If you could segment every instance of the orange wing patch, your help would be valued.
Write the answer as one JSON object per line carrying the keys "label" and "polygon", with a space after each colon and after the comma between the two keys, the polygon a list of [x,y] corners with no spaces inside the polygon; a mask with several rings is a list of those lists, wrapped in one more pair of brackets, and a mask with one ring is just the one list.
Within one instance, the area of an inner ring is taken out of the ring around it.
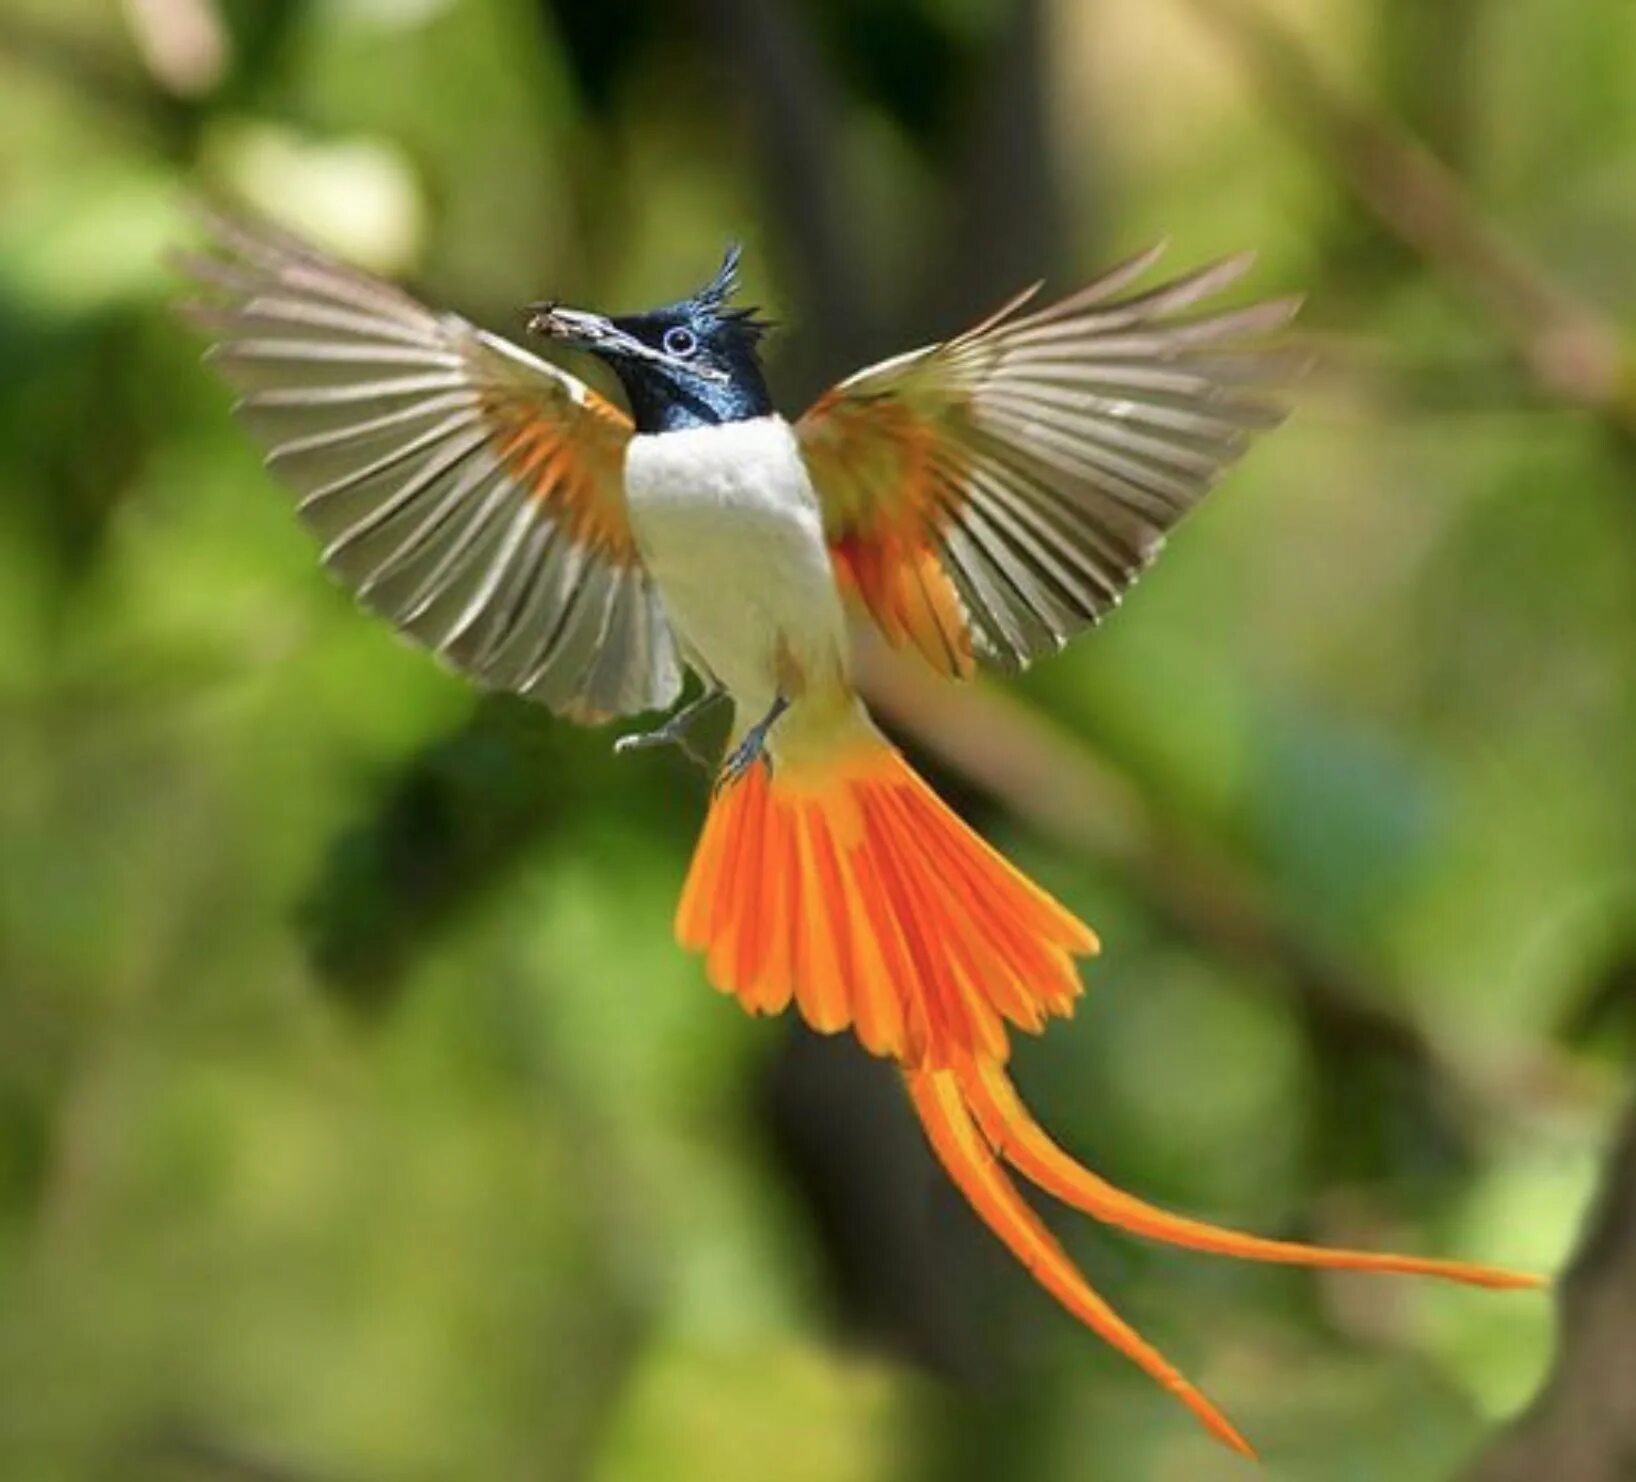
{"label": "orange wing patch", "polygon": [[621,488],[620,467],[630,426],[628,417],[590,390],[580,407],[591,416],[580,426],[542,415],[539,403],[523,400],[500,386],[483,397],[482,408],[508,473],[562,524],[572,540],[621,567],[638,565],[639,556],[623,502],[612,495]]}
{"label": "orange wing patch", "polygon": [[1295,310],[1292,298],[1201,314],[1188,312],[1244,275],[1251,260],[1242,254],[1142,292],[1125,293],[1157,257],[1144,252],[1058,303],[1025,313],[1032,289],[958,337],[869,366],[822,395],[795,426],[850,588],[893,644],[917,649],[944,675],[969,674],[974,655],[1014,670],[1052,653],[1110,611],[1155,556],[1164,537],[1260,431],[1277,424],[1284,411],[1272,389],[1291,374],[1292,358],[1264,342]]}
{"label": "orange wing patch", "polygon": [[[804,446],[821,488],[847,490],[852,497],[829,501],[825,511],[832,555],[843,590],[863,606],[891,645],[916,649],[934,669],[947,676],[967,678],[975,669],[973,642],[963,605],[936,552],[935,542],[964,478],[957,446],[923,412],[893,398],[854,401],[833,390],[815,405],[802,424],[808,429]],[[835,469],[845,469],[844,479],[832,476]]]}
{"label": "orange wing patch", "polygon": [[514,691],[582,723],[667,706],[681,690],[681,666],[659,599],[639,559],[624,502],[622,471],[631,421],[573,376],[451,314],[435,314],[398,290],[263,224],[211,217],[207,222],[215,251],[183,260],[202,292],[186,311],[217,339],[210,356],[241,395],[237,410],[267,449],[269,464],[298,495],[297,513],[321,543],[323,563],[368,607],[486,687]]}
{"label": "orange wing patch", "polygon": [[832,545],[831,552],[842,589],[862,604],[892,646],[915,648],[935,670],[950,677],[969,678],[975,670],[973,643],[959,596],[933,551],[893,536],[870,542],[848,533]]}

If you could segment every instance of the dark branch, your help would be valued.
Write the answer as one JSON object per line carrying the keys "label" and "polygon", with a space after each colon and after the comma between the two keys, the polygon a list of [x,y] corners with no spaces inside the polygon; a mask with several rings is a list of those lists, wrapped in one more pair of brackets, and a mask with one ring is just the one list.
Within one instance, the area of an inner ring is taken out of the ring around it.
{"label": "dark branch", "polygon": [[1466,1476],[1466,1482],[1625,1482],[1636,1476],[1636,1107],[1633,1103],[1606,1167],[1598,1202],[1559,1292],[1557,1355],[1545,1387],[1524,1415],[1482,1454]]}

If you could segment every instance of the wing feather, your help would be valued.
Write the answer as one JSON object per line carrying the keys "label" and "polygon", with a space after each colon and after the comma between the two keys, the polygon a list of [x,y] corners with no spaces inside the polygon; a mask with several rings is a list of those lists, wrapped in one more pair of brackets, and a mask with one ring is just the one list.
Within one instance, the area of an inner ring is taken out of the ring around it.
{"label": "wing feather", "polygon": [[268,465],[297,493],[297,513],[321,542],[323,563],[368,607],[487,687],[511,689],[585,722],[670,705],[681,691],[681,670],[668,625],[631,533],[622,490],[629,419],[568,374],[451,314],[434,314],[395,288],[336,261],[274,226],[206,214],[213,250],[177,258],[201,291],[181,312],[217,340],[206,357],[240,394],[236,412],[266,448]]}
{"label": "wing feather", "polygon": [[[1158,248],[1138,254],[1062,301],[1026,312],[1033,288],[958,337],[866,368],[821,397],[797,425],[839,566],[889,641],[915,647],[942,673],[966,675],[974,654],[1020,668],[1104,616],[1155,556],[1168,533],[1258,434],[1285,415],[1273,392],[1294,370],[1291,356],[1260,341],[1287,323],[1298,303],[1288,297],[1220,311],[1202,306],[1245,276],[1254,258],[1241,253],[1139,293],[1126,292],[1160,256]],[[935,602],[940,575],[953,601]]]}

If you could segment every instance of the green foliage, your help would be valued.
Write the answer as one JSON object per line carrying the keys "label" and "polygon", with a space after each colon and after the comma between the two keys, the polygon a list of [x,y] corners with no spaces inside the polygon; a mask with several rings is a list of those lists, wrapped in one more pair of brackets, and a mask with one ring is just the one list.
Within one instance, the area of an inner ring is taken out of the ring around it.
{"label": "green foliage", "polygon": [[[1181,262],[1259,242],[1257,289],[1310,291],[1310,321],[1341,367],[1191,525],[1108,628],[1018,684],[1021,696],[1130,783],[1166,836],[1222,862],[1312,954],[1348,963],[1383,1034],[1313,998],[1290,956],[1242,954],[1167,908],[1166,879],[1041,838],[991,800],[960,796],[991,836],[1100,927],[1106,944],[1078,1019],[1019,1049],[1017,1075],[1064,1141],[1131,1188],[1247,1227],[1556,1267],[1569,1247],[1630,1052],[1628,965],[1636,945],[1636,509],[1629,444],[1534,397],[1493,325],[1359,208],[1186,7],[898,0],[832,6],[419,0],[125,6],[0,0],[0,1474],[14,1482],[513,1479],[1223,1478],[1250,1475],[1060,1313],[974,1229],[873,1070],[856,1071],[871,1121],[796,1095],[789,1027],[745,1021],[669,943],[669,921],[705,786],[673,756],[627,757],[516,702],[478,699],[333,591],[166,305],[187,192],[230,190],[502,329],[543,293],[622,307],[696,282],[729,235],[750,242],[755,295],[793,323],[773,369],[791,408],[821,377],[945,330],[1010,289],[1013,261],[1064,284],[1165,229]],[[1060,1224],[1094,1279],[1215,1395],[1290,1479],[1445,1478],[1537,1381],[1549,1344],[1544,1301],[1230,1267]],[[1452,55],[1430,55],[1415,5],[1324,0],[1307,32],[1360,93],[1400,107],[1456,158],[1484,212],[1618,321],[1630,317],[1636,27],[1621,0],[1466,5]],[[190,97],[166,89],[125,27],[138,12],[219,20],[226,71]],[[793,180],[776,136],[786,119],[836,174]],[[756,34],[752,13],[795,50],[797,100]]]}

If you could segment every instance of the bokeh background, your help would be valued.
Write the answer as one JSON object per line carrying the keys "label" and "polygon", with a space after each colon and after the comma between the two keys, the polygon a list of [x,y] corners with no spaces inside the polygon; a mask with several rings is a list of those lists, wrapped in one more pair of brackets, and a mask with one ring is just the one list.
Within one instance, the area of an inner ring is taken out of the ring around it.
{"label": "bokeh background", "polygon": [[467,690],[332,588],[167,304],[190,192],[236,196],[498,329],[536,296],[625,309],[672,297],[705,277],[730,234],[746,239],[751,289],[788,327],[772,348],[774,383],[790,411],[849,367],[954,328],[1037,275],[1061,289],[1165,233],[1172,268],[1259,245],[1252,292],[1306,291],[1314,366],[1291,424],[1254,453],[1102,632],[1017,682],[954,695],[874,663],[871,687],[897,734],[970,818],[1100,929],[1107,946],[1078,1019],[1018,1048],[1016,1074],[1044,1120],[1095,1167],[1155,1199],[1256,1230],[1562,1268],[1587,1230],[1558,1334],[1550,1299],[1223,1265],[1050,1217],[1101,1288],[1229,1409],[1286,1479],[1628,1479],[1636,1408],[1636,1134],[1616,1161],[1636,1024],[1636,387],[1624,331],[1636,305],[1636,8],[1603,0],[0,0],[0,1474],[9,1482],[688,1482],[1250,1478],[1172,1403],[1063,1316],[976,1224],[927,1157],[891,1074],[846,1044],[743,1018],[669,942],[669,921],[706,785],[676,756],[613,759],[609,738]]}

